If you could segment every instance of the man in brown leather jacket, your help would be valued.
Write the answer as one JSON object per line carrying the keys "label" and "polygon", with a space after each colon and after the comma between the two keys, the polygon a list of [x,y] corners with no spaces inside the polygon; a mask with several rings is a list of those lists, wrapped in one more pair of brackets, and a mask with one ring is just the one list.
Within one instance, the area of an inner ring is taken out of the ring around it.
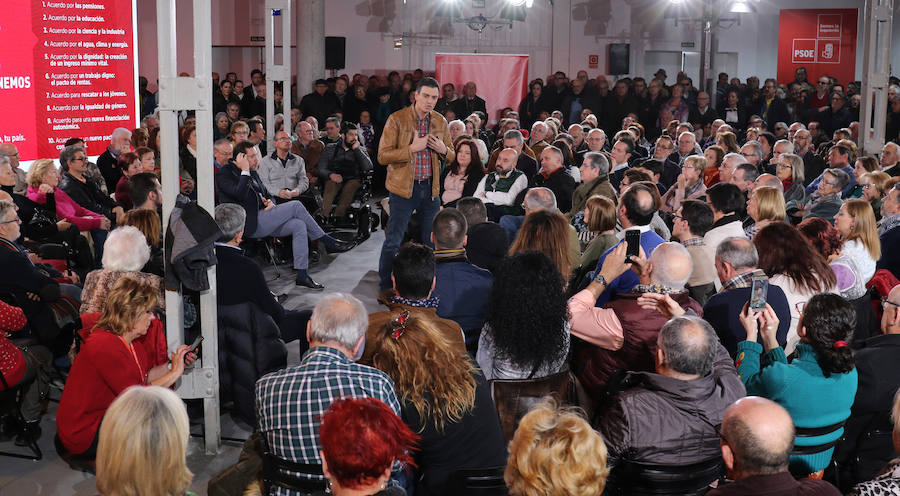
{"label": "man in brown leather jacket", "polygon": [[451,163],[455,157],[447,123],[443,116],[433,110],[440,93],[440,86],[434,78],[425,77],[418,83],[413,104],[390,115],[385,125],[378,151],[378,163],[387,164],[386,188],[389,192],[389,217],[379,264],[380,289],[385,290],[391,288],[391,272],[393,259],[400,245],[413,211],[417,212],[422,226],[422,243],[430,245],[432,220],[439,209],[440,170],[442,162]]}

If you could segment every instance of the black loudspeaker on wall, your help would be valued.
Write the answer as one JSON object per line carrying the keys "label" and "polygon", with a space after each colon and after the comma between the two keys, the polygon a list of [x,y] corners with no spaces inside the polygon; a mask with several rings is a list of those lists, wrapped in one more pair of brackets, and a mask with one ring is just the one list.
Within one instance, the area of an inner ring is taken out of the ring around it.
{"label": "black loudspeaker on wall", "polygon": [[616,44],[609,44],[608,47],[609,52],[608,56],[609,72],[610,75],[618,75],[629,74],[630,70],[630,44],[624,43],[620,43]]}
{"label": "black loudspeaker on wall", "polygon": [[328,36],[325,40],[325,68],[331,70],[336,70],[345,68],[346,37],[336,37]]}

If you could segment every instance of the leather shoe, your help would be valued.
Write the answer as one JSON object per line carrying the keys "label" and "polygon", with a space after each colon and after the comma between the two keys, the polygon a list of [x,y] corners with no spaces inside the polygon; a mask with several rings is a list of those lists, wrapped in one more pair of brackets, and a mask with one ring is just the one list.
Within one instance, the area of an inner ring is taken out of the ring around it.
{"label": "leather shoe", "polygon": [[324,286],[316,282],[308,275],[305,278],[296,280],[296,285],[319,291],[324,289]]}
{"label": "leather shoe", "polygon": [[356,243],[352,241],[343,241],[337,240],[330,249],[326,244],[325,251],[330,254],[347,252],[356,246]]}

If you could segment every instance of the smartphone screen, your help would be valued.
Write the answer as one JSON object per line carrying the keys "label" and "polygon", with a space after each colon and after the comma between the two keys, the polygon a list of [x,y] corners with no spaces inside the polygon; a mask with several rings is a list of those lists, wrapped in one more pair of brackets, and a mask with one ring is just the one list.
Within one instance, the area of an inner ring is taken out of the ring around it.
{"label": "smartphone screen", "polygon": [[765,308],[767,296],[768,284],[768,277],[753,275],[751,283],[751,291],[749,308],[756,310]]}
{"label": "smartphone screen", "polygon": [[640,243],[641,236],[640,235],[640,231],[635,229],[636,230],[627,230],[625,233],[625,240],[627,245],[626,254],[626,260],[630,260],[632,257],[637,258],[639,257]]}

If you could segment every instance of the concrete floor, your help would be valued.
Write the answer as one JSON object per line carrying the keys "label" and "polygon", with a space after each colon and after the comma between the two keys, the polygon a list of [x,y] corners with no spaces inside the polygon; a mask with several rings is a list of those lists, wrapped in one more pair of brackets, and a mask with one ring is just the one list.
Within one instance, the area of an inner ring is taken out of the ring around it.
{"label": "concrete floor", "polygon": [[[385,233],[380,229],[366,241],[349,252],[336,255],[323,255],[319,263],[309,269],[311,276],[326,288],[324,292],[315,292],[294,286],[294,271],[287,264],[279,268],[281,276],[276,278],[275,270],[270,266],[263,268],[271,289],[276,294],[285,294],[284,307],[290,309],[310,309],[327,292],[349,293],[359,298],[371,313],[380,309],[376,301],[378,282],[377,269],[379,256]],[[96,495],[95,478],[90,474],[73,471],[57,455],[53,443],[57,402],[51,402],[49,411],[42,419],[43,434],[39,443],[44,456],[40,462],[0,456],[0,496],[58,495]],[[209,456],[204,453],[202,437],[191,437],[187,457],[188,466],[195,476],[190,489],[200,495],[207,495],[207,483],[212,475],[237,461],[241,446],[239,442],[225,441],[217,456]],[[224,437],[247,438],[251,427],[236,421],[226,414],[222,418],[222,432]],[[299,363],[299,350],[295,344],[288,346],[288,365]],[[9,441],[0,443],[0,451],[21,451]],[[192,420],[191,432],[199,435],[202,426],[199,418]],[[50,396],[58,401],[61,392],[55,389]]]}

